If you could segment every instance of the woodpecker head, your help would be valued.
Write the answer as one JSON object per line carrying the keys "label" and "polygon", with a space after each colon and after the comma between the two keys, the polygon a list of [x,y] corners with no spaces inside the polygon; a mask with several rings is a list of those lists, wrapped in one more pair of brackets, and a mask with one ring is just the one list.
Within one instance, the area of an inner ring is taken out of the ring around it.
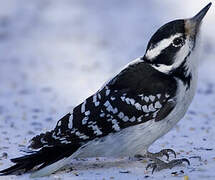
{"label": "woodpecker head", "polygon": [[185,76],[190,76],[191,67],[190,66],[194,63],[198,62],[189,62],[193,59],[188,58],[193,55],[192,54],[198,42],[197,40],[201,23],[204,16],[205,16],[211,5],[211,2],[200,11],[200,12],[193,17],[189,19],[185,19],[177,20],[170,22],[161,27],[152,37],[149,42],[144,56],[144,60],[152,65],[157,70],[167,74],[172,74],[180,72]]}

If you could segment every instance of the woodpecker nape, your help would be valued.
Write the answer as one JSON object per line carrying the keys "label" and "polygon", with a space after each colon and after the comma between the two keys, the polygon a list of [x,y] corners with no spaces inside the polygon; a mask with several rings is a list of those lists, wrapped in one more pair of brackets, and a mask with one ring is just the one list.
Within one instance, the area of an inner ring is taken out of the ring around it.
{"label": "woodpecker nape", "polygon": [[152,167],[152,171],[167,168],[171,168],[184,162],[190,163],[187,159],[176,159],[166,162],[158,158],[165,155],[168,160],[170,152],[176,156],[174,151],[170,149],[164,149],[157,153],[148,152],[148,148],[153,142],[173,128],[178,121],[183,118],[193,98],[196,91],[198,63],[198,57],[199,32],[202,20],[211,6],[211,2],[198,13],[198,14],[191,18],[187,19],[180,19],[167,23],[157,30],[148,43],[145,55],[137,59],[130,63],[115,76],[101,87],[96,93],[89,97],[82,103],[77,106],[69,113],[59,120],[55,128],[48,132],[33,137],[28,148],[32,151],[24,156],[12,159],[10,160],[16,165],[0,171],[0,175],[20,174],[34,170],[32,177],[36,177],[48,175],[67,165],[73,158],[82,157],[112,157],[135,156],[149,158],[154,161],[146,167]]}

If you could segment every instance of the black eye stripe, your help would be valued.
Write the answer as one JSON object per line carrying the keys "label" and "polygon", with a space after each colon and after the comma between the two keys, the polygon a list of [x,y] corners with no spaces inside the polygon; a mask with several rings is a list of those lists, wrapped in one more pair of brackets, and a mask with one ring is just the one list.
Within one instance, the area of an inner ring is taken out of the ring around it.
{"label": "black eye stripe", "polygon": [[153,63],[157,64],[172,65],[174,62],[174,58],[175,54],[178,50],[178,48],[173,47],[175,46],[169,45],[167,48],[163,49],[160,53],[153,61]]}

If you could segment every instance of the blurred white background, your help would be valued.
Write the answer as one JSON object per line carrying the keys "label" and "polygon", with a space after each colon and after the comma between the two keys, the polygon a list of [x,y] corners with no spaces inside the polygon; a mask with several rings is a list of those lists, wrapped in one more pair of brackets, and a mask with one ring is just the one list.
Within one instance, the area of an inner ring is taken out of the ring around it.
{"label": "blurred white background", "polygon": [[[0,129],[0,153],[7,151],[9,158],[19,154],[17,145],[25,145],[30,138],[37,133],[54,127],[56,122],[61,116],[94,92],[119,69],[132,60],[144,54],[147,43],[154,32],[162,25],[172,20],[192,17],[210,1],[206,0],[199,1],[193,0],[183,0],[177,1],[167,0],[163,1],[155,0],[150,1],[132,0],[110,0],[106,1],[96,0],[62,0],[58,1],[48,0],[0,0]],[[204,20],[202,27],[202,43],[203,49],[201,57],[200,80],[198,92],[189,114],[178,127],[182,127],[181,134],[185,133],[190,135],[188,130],[195,124],[198,130],[206,121],[201,120],[206,116],[199,116],[198,112],[214,115],[214,102],[213,87],[215,83],[214,69],[215,65],[215,28],[214,24],[215,8],[213,4]],[[176,129],[162,139],[165,145],[173,143],[170,137],[177,137],[178,131]],[[175,142],[180,141],[179,146],[183,149],[187,147],[187,151],[194,148],[186,145],[183,139],[178,138]],[[214,144],[215,131],[212,128],[207,145]],[[202,139],[205,135],[198,131],[194,131],[194,136],[189,138],[195,142],[195,133]],[[214,122],[209,117],[207,127],[214,127]],[[0,169],[9,165],[9,161],[5,160]],[[161,142],[154,146],[156,151],[160,150]],[[191,173],[192,177],[198,177],[199,170],[196,175]],[[177,143],[172,145],[177,150]],[[210,167],[215,166],[214,160]],[[209,94],[200,93],[210,91]],[[129,177],[135,179],[136,175]],[[197,121],[192,121],[196,117]],[[190,120],[186,125],[186,120]],[[198,151],[193,154],[198,155]],[[213,173],[210,177],[215,177]]]}

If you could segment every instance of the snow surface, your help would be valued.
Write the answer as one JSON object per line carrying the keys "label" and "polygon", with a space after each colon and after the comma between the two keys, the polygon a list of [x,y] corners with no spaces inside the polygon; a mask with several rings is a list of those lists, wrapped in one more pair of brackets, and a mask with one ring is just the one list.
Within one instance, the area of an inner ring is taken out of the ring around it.
{"label": "snow surface", "polygon": [[[184,0],[177,1],[167,0],[163,1],[113,0],[104,1],[98,0],[62,0],[58,1],[48,0],[9,0],[5,1],[1,0],[0,13],[0,170],[12,164],[8,159],[22,155],[20,149],[26,145],[33,136],[54,127],[58,119],[87,97],[100,88],[103,83],[122,67],[137,57],[144,54],[147,42],[156,29],[168,21],[178,18],[191,17],[209,2],[208,1]],[[146,163],[129,159],[109,159],[105,158],[87,159],[71,162],[71,167],[76,170],[64,170],[43,179],[137,179],[183,179],[186,175],[193,179],[215,179],[215,85],[215,74],[214,70],[215,64],[215,29],[214,22],[215,8],[213,4],[206,17],[202,27],[202,36],[203,52],[201,57],[202,61],[200,69],[198,90],[194,100],[186,115],[173,130],[153,144],[150,150],[156,152],[163,148],[173,148],[177,153],[179,158],[185,157],[190,159],[191,166],[184,166],[151,174],[151,170],[145,171]],[[0,177],[0,180],[18,179],[22,180],[29,179],[29,174],[19,176]],[[193,156],[201,158],[189,158]]]}

